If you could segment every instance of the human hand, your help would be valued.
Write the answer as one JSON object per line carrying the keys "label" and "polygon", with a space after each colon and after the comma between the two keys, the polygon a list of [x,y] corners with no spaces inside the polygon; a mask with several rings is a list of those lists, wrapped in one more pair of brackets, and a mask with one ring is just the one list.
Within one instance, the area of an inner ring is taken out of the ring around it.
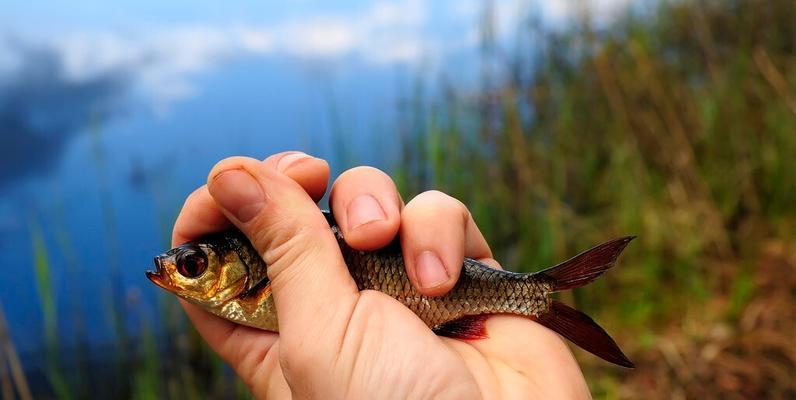
{"label": "human hand", "polygon": [[[588,389],[578,366],[565,344],[555,333],[526,318],[503,315],[491,316],[486,325],[489,339],[462,341],[436,336],[415,314],[391,297],[375,291],[358,292],[327,223],[315,204],[325,192],[330,171],[326,162],[299,152],[279,153],[263,161],[239,157],[223,160],[212,169],[206,184],[189,196],[175,224],[173,238],[174,246],[235,225],[248,237],[267,263],[279,322],[279,334],[234,324],[183,301],[184,308],[204,339],[238,374],[258,398],[454,398],[589,398]],[[499,268],[464,204],[440,192],[425,192],[404,205],[391,179],[377,169],[362,167],[344,172],[334,183],[330,197],[331,208],[349,246],[364,251],[386,246],[399,232],[408,275],[421,294],[442,295],[455,285],[465,255]],[[436,254],[440,261],[436,264],[428,254]]]}

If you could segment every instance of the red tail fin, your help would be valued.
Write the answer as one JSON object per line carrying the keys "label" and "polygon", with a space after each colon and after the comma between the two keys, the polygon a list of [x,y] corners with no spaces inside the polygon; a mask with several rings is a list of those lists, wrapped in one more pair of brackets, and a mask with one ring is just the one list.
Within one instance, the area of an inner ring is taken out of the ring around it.
{"label": "red tail fin", "polygon": [[[612,338],[595,322],[587,315],[564,304],[553,300],[549,312],[535,317],[538,322],[563,336],[585,350],[605,360],[624,367],[633,368],[634,364],[627,358]],[[630,236],[613,240],[597,246],[555,266],[539,272],[551,285],[552,292],[581,287],[593,281],[614,265],[620,253],[634,237]]]}
{"label": "red tail fin", "polygon": [[591,282],[613,266],[618,256],[631,240],[635,239],[634,235],[620,238],[601,244],[557,265],[537,273],[548,277],[552,285],[552,291],[554,292],[583,286]]}
{"label": "red tail fin", "polygon": [[549,312],[534,318],[539,323],[563,336],[585,350],[609,362],[628,368],[636,367],[621,350],[612,338],[595,322],[587,315],[558,301],[552,300]]}

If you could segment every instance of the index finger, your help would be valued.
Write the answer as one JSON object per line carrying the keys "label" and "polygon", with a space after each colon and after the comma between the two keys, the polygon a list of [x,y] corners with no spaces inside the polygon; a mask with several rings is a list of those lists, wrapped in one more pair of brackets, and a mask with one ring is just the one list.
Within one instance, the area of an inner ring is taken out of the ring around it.
{"label": "index finger", "polygon": [[[184,300],[180,299],[180,303],[197,330],[213,350],[217,353],[242,376],[250,376],[248,369],[268,352],[278,337],[276,334],[239,325],[214,315],[195,305]],[[232,225],[222,213],[209,193],[207,187],[203,185],[188,196],[175,223],[172,238],[172,245],[176,246],[210,233],[216,232],[230,228]]]}
{"label": "index finger", "polygon": [[[221,211],[207,189],[207,185],[203,185],[188,196],[175,222],[172,237],[172,246],[174,247],[207,234],[216,232],[231,228],[233,225]],[[284,173],[295,181],[317,202],[322,198],[326,190],[329,174],[329,167],[318,169],[317,165],[299,164]]]}
{"label": "index finger", "polygon": [[330,192],[329,200],[331,209],[348,245],[355,249],[367,251],[381,248],[393,241],[399,230],[401,221],[400,211],[403,204],[399,193],[393,181],[387,174],[373,167],[356,167],[343,172],[335,181]]}
{"label": "index finger", "polygon": [[[268,351],[278,336],[272,333],[239,325],[216,316],[191,303],[180,301],[187,314],[200,334],[215,351],[243,376],[250,376],[245,370],[263,358],[263,354]],[[210,194],[206,185],[202,185],[188,196],[175,222],[172,235],[172,246],[177,246],[207,234],[230,229],[233,225],[222,212]],[[302,186],[309,195],[317,202],[324,194],[328,179],[328,167],[319,169],[317,165],[299,164],[285,173]]]}
{"label": "index finger", "polygon": [[228,219],[224,216],[209,193],[206,185],[203,185],[188,196],[175,222],[172,237],[172,247],[178,246],[186,242],[190,241],[207,234],[220,231],[231,228],[232,226]]}

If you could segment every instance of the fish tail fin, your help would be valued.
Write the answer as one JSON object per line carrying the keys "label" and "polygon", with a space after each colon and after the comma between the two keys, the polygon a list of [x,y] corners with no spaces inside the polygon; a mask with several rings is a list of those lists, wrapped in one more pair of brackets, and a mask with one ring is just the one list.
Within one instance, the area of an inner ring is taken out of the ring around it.
{"label": "fish tail fin", "polygon": [[[537,322],[558,333],[585,350],[607,361],[624,367],[633,368],[634,364],[628,359],[608,333],[587,315],[558,301],[552,300],[548,312],[534,317]],[[555,266],[534,274],[536,279],[540,277],[549,284],[552,292],[576,288],[589,284],[614,265],[618,257],[634,236],[626,236],[599,245]]]}
{"label": "fish tail fin", "polygon": [[551,286],[551,292],[560,291],[580,287],[589,284],[614,265],[618,257],[627,245],[636,236],[626,236],[601,244],[557,265],[536,273],[533,275],[546,277]]}
{"label": "fish tail fin", "polygon": [[533,318],[542,325],[558,333],[585,350],[609,362],[628,368],[635,368],[634,364],[622,351],[608,333],[587,315],[558,301],[552,300],[549,311]]}

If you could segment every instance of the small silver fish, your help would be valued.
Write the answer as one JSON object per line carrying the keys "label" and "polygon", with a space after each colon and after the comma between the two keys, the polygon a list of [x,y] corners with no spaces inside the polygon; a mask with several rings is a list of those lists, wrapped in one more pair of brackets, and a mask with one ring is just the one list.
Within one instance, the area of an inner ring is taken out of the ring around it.
{"label": "small silver fish", "polygon": [[[597,246],[555,266],[535,273],[517,273],[495,269],[470,258],[465,258],[462,273],[455,287],[444,296],[430,297],[419,294],[412,285],[406,273],[399,241],[377,251],[365,252],[353,249],[347,245],[331,213],[323,211],[338,242],[352,277],[360,290],[370,289],[380,291],[396,299],[410,309],[437,334],[467,340],[486,338],[485,324],[487,316],[498,313],[516,314],[530,318],[560,334],[587,351],[614,364],[630,368],[635,367],[608,334],[588,316],[562,303],[548,298],[549,293],[580,287],[590,283],[615,264],[617,257],[634,237],[622,237]],[[147,276],[153,283],[223,318],[248,326],[278,332],[278,323],[265,263],[243,234],[235,229],[206,236],[173,249],[155,258],[156,272],[147,271]]]}

